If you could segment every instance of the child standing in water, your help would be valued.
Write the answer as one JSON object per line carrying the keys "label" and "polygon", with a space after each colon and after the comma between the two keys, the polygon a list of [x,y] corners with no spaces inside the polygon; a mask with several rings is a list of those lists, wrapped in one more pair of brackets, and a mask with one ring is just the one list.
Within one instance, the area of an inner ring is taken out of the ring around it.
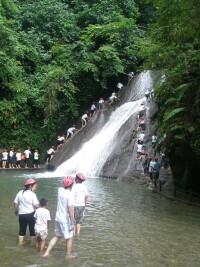
{"label": "child standing in water", "polygon": [[36,211],[34,216],[36,220],[35,226],[36,242],[36,248],[41,251],[43,251],[45,246],[45,241],[48,234],[48,226],[49,222],[51,219],[49,210],[47,208],[48,200],[45,198],[41,198],[40,201],[40,206]]}

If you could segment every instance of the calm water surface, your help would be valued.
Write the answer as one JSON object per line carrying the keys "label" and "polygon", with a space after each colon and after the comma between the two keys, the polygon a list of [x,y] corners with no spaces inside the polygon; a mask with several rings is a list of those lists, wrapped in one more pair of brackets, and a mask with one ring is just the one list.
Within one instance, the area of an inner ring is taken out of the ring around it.
{"label": "calm water surface", "polygon": [[[52,257],[48,259],[43,259],[35,249],[30,247],[29,242],[29,236],[26,237],[27,243],[24,247],[19,248],[17,244],[18,239],[18,217],[14,216],[12,205],[15,196],[19,190],[23,188],[24,177],[22,175],[17,177],[17,172],[5,172],[0,173],[0,197],[1,201],[0,216],[0,229],[1,233],[0,252],[0,266],[19,267],[38,267],[46,266],[55,267],[59,266],[80,267],[89,267],[102,266],[115,267],[130,266],[141,267],[156,266],[160,267],[165,266],[177,266],[181,267],[196,266],[200,267],[200,209],[197,207],[188,206],[184,204],[170,201],[159,195],[153,193],[147,189],[133,184],[128,184],[106,179],[87,179],[86,183],[89,190],[89,199],[81,232],[81,237],[74,237],[73,249],[73,253],[77,255],[77,259],[70,261],[66,261],[64,257],[65,253],[65,241],[60,241],[52,251]],[[56,206],[57,190],[61,183],[61,178],[42,178],[38,180],[38,185],[36,193],[38,198],[45,197],[49,198],[49,209],[51,213],[52,219],[47,240],[47,244],[53,235],[55,210]]]}

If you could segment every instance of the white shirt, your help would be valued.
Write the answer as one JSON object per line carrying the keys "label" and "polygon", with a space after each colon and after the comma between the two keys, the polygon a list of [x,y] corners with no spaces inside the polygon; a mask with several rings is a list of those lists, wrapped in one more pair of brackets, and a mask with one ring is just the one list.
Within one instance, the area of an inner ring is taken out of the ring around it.
{"label": "white shirt", "polygon": [[118,90],[119,89],[122,89],[123,88],[123,84],[119,82],[117,85]]}
{"label": "white shirt", "polygon": [[19,214],[26,214],[34,212],[35,210],[34,206],[39,204],[39,202],[35,193],[30,190],[22,190],[20,191],[19,191],[15,198],[14,203],[18,205],[18,208]]}
{"label": "white shirt", "polygon": [[14,156],[14,152],[12,151],[13,150],[9,151],[9,156],[12,157]]}
{"label": "white shirt", "polygon": [[113,101],[114,99],[118,99],[116,95],[112,95],[109,99],[111,100],[109,101]]}
{"label": "white shirt", "polygon": [[38,152],[34,152],[34,160],[38,160],[39,159],[39,155]]}
{"label": "white shirt", "polygon": [[96,107],[93,103],[90,109],[91,110],[93,111],[98,109]]}
{"label": "white shirt", "polygon": [[83,120],[87,118],[88,117],[87,114],[84,114],[82,117]]}
{"label": "white shirt", "polygon": [[47,153],[47,154],[51,154],[50,155],[55,152],[53,148],[50,148]]}
{"label": "white shirt", "polygon": [[145,110],[145,106],[143,105],[142,104],[139,108],[139,111],[141,111]]}
{"label": "white shirt", "polygon": [[59,141],[64,141],[66,139],[62,136],[57,139]]}
{"label": "white shirt", "polygon": [[57,207],[56,215],[55,220],[59,222],[65,223],[69,222],[69,218],[68,209],[69,206],[74,206],[74,200],[72,192],[68,190],[63,188],[64,187],[60,187],[58,190]]}
{"label": "white shirt", "polygon": [[145,134],[144,133],[140,133],[139,138],[138,136],[138,140],[142,141],[143,142],[145,138]]}
{"label": "white shirt", "polygon": [[104,100],[102,99],[98,101],[100,102],[98,103],[103,104],[104,102]]}
{"label": "white shirt", "polygon": [[31,151],[27,149],[27,150],[24,151],[25,157],[28,158],[29,158],[30,154],[31,156]]}
{"label": "white shirt", "polygon": [[2,152],[2,160],[7,160],[8,158],[8,152]]}
{"label": "white shirt", "polygon": [[49,210],[45,209],[47,208],[41,207],[37,209],[34,215],[34,216],[36,219],[35,229],[40,230],[38,231],[43,231],[43,230],[47,231],[48,227],[48,221],[52,220],[51,219]]}
{"label": "white shirt", "polygon": [[154,134],[152,137],[152,143],[156,142],[157,138],[156,134],[155,136]]}
{"label": "white shirt", "polygon": [[151,160],[149,166],[149,172],[153,172],[154,166],[154,162],[155,161]]}
{"label": "white shirt", "polygon": [[141,144],[137,144],[137,152],[141,152],[143,147],[143,145]]}
{"label": "white shirt", "polygon": [[72,193],[74,197],[75,203],[74,205],[77,206],[85,206],[85,198],[88,194],[87,186],[81,183],[78,183],[74,185],[72,189]]}
{"label": "white shirt", "polygon": [[16,160],[19,161],[21,160],[21,152],[17,152],[16,155]]}
{"label": "white shirt", "polygon": [[68,129],[67,132],[72,133],[73,133],[74,130],[75,132],[76,128],[74,127],[72,127]]}

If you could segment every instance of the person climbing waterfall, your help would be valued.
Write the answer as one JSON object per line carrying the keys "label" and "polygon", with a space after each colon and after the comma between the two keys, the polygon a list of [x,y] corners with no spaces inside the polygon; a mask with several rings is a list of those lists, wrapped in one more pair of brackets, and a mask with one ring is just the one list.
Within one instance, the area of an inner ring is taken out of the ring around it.
{"label": "person climbing waterfall", "polygon": [[88,112],[86,112],[81,118],[82,123],[82,127],[86,125],[89,119],[88,114]]}
{"label": "person climbing waterfall", "polygon": [[117,101],[117,100],[121,100],[116,96],[116,94],[114,91],[111,96],[109,98],[109,106],[111,107],[113,103]]}
{"label": "person climbing waterfall", "polygon": [[99,100],[98,105],[99,103],[99,109],[103,109],[104,105],[104,99],[101,97]]}
{"label": "person climbing waterfall", "polygon": [[76,176],[75,180],[76,184],[73,186],[72,191],[75,200],[74,207],[74,223],[75,221],[74,234],[75,234],[79,235],[80,233],[81,226],[83,219],[85,209],[88,197],[88,190],[86,185],[85,184],[81,184],[85,181],[85,176],[81,173],[77,173]]}
{"label": "person climbing waterfall", "polygon": [[61,136],[57,136],[57,142],[56,140],[57,146],[57,150],[62,146],[65,141],[65,136],[63,135]]}
{"label": "person climbing waterfall", "polygon": [[97,111],[97,106],[96,108],[95,102],[93,102],[90,109],[90,117],[94,116],[94,115]]}
{"label": "person climbing waterfall", "polygon": [[138,138],[138,143],[140,141],[141,144],[143,144],[145,140],[145,134],[143,130],[139,135]]}
{"label": "person climbing waterfall", "polygon": [[74,135],[74,133],[78,130],[74,124],[72,127],[67,130],[67,133],[66,140]]}
{"label": "person climbing waterfall", "polygon": [[35,230],[34,232],[35,220],[34,215],[35,211],[39,206],[39,202],[35,193],[34,192],[36,189],[37,183],[36,185],[36,181],[34,178],[30,178],[26,180],[24,184],[25,188],[24,189],[19,191],[14,200],[14,204],[15,216],[19,215],[19,245],[23,245],[24,243],[24,238],[26,234],[27,226],[29,226],[30,237],[31,245],[35,245]]}
{"label": "person climbing waterfall", "polygon": [[139,119],[144,117],[146,112],[146,109],[144,103],[141,103],[140,107],[139,108],[139,112],[138,117]]}

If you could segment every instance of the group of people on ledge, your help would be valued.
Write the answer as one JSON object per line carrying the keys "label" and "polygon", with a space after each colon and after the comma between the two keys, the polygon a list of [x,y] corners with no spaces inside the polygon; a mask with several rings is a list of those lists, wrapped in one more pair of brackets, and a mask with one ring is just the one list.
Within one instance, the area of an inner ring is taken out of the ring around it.
{"label": "group of people on ledge", "polygon": [[[85,176],[81,173],[77,173],[75,177],[69,176],[65,176],[62,180],[63,186],[58,188],[57,207],[55,218],[55,226],[54,237],[51,239],[43,257],[49,257],[52,249],[62,237],[65,241],[66,259],[71,259],[75,257],[71,254],[73,237],[76,235],[80,235],[81,226],[88,197],[88,191],[87,186],[83,183],[85,180]],[[51,217],[48,207],[48,199],[42,197],[39,202],[35,192],[38,182],[33,178],[28,178],[24,184],[24,188],[18,192],[14,200],[14,207],[15,215],[19,217],[19,230],[18,241],[20,246],[24,245],[27,226],[29,227],[31,245],[35,247],[39,252],[44,252],[45,248],[46,239],[48,235],[48,227]]]}
{"label": "group of people on ledge", "polygon": [[0,152],[0,156],[1,168],[4,169],[8,168],[12,169],[17,168],[22,168],[22,167],[26,168],[30,168],[31,162],[31,156],[33,160],[33,167],[36,168],[40,168],[39,161],[39,154],[38,149],[31,149],[30,146],[26,146],[28,147],[24,150],[22,150],[19,148],[15,151],[14,147],[12,147],[9,149],[3,148]]}

